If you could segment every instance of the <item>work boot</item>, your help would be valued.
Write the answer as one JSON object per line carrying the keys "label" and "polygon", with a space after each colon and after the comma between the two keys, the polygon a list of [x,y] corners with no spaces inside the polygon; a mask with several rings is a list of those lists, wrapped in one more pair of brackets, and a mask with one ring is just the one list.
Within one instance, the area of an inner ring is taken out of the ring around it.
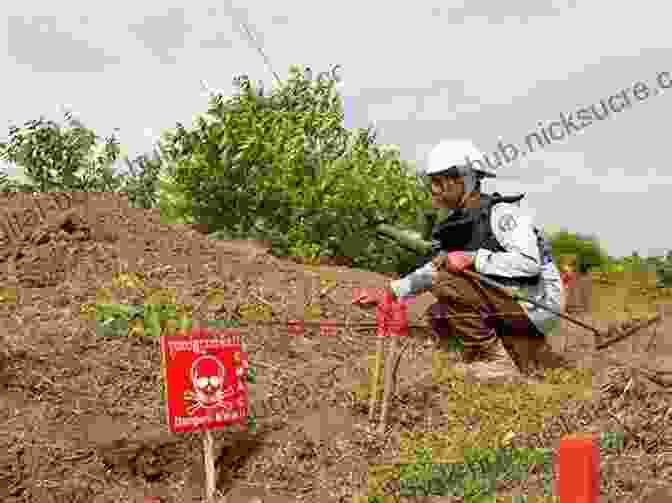
{"label": "work boot", "polygon": [[454,367],[457,372],[467,377],[472,377],[479,381],[488,382],[527,381],[520,371],[513,359],[504,346],[499,336],[490,347],[484,348],[477,352],[465,352],[465,362],[458,362]]}

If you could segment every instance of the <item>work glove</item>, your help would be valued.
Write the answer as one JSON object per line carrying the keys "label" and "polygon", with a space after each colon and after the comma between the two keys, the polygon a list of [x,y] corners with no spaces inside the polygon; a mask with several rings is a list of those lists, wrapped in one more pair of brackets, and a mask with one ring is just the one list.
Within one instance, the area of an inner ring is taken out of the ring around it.
{"label": "work glove", "polygon": [[415,302],[416,298],[415,296],[407,296],[401,299],[397,298],[395,291],[392,286],[399,281],[397,280],[391,282],[388,287],[380,289],[366,289],[356,290],[354,293],[352,303],[364,308],[370,308],[384,305],[385,296],[387,295],[392,304],[396,303],[404,305],[409,305]]}
{"label": "work glove", "polygon": [[399,336],[403,336],[408,335],[408,324],[406,310],[405,306],[409,304],[409,299],[398,300],[391,286],[386,288],[369,291],[361,291],[356,293],[353,302],[363,307],[376,307],[376,314],[378,329],[378,335],[383,336],[391,334]]}
{"label": "work glove", "polygon": [[474,255],[461,251],[456,251],[445,254],[441,254],[433,259],[434,268],[439,271],[446,270],[453,273],[459,273],[470,268],[474,265],[475,259]]}
{"label": "work glove", "polygon": [[389,286],[381,289],[365,289],[356,291],[352,303],[361,306],[359,307],[370,308],[375,307],[382,303],[386,295],[389,295],[396,302],[396,296],[393,290]]}

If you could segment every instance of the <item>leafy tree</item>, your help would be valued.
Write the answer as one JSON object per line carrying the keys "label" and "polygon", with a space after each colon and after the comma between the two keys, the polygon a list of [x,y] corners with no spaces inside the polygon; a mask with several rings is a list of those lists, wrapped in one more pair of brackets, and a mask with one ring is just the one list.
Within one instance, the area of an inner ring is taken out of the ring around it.
{"label": "leafy tree", "polygon": [[113,166],[120,156],[120,148],[117,138],[113,135],[100,142],[101,138],[66,112],[64,125],[42,118],[26,122],[22,128],[10,126],[9,142],[0,143],[0,158],[22,167],[29,183],[10,180],[5,173],[0,174],[0,189],[8,191],[38,192],[59,191],[122,192],[128,195],[131,205],[142,208],[155,207],[158,203],[158,180],[162,165],[159,152],[155,149],[153,159],[143,154],[132,161],[125,157],[128,172],[124,173]]}
{"label": "leafy tree", "polygon": [[160,198],[160,179],[163,169],[161,156],[158,150],[154,148],[153,157],[146,155],[141,155],[130,161],[127,156],[124,160],[128,168],[128,172],[120,189],[123,192],[128,196],[131,206],[144,209],[154,208],[158,206]]}
{"label": "leafy tree", "polygon": [[580,234],[572,233],[564,229],[552,236],[550,241],[554,257],[558,260],[563,256],[576,256],[578,268],[583,272],[587,271],[592,268],[598,268],[606,265],[609,261],[609,257],[601,246],[596,236],[592,235]]}
{"label": "leafy tree", "polygon": [[379,241],[374,234],[371,222],[381,218],[389,219],[399,225],[414,226],[418,211],[429,207],[429,199],[412,177],[408,176],[409,164],[400,159],[397,151],[378,146],[373,128],[349,131],[343,127],[342,103],[332,80],[309,81],[301,70],[292,66],[289,80],[267,95],[244,76],[237,79],[240,92],[226,100],[220,95],[211,97],[207,114],[198,117],[192,129],[178,123],[174,131],[164,133],[166,162],[171,166],[169,180],[163,182],[162,189],[175,200],[175,204],[159,203],[168,209],[172,206],[172,217],[201,224],[230,237],[263,237],[272,241],[276,252],[298,255],[337,255],[370,261],[375,256],[394,255],[388,243]]}
{"label": "leafy tree", "polygon": [[667,261],[660,263],[656,269],[659,287],[672,287],[672,263]]}
{"label": "leafy tree", "polygon": [[14,184],[13,188],[43,192],[56,190],[65,191],[100,191],[113,190],[119,186],[120,182],[114,175],[112,166],[118,158],[120,149],[115,135],[105,138],[103,145],[99,143],[100,138],[68,113],[65,113],[65,126],[43,118],[26,122],[23,127],[10,126],[9,142],[0,142],[0,159],[10,162],[22,167],[29,182],[25,184]]}
{"label": "leafy tree", "polygon": [[20,181],[10,178],[8,174],[4,170],[0,172],[0,192],[28,192],[32,191],[32,187]]}

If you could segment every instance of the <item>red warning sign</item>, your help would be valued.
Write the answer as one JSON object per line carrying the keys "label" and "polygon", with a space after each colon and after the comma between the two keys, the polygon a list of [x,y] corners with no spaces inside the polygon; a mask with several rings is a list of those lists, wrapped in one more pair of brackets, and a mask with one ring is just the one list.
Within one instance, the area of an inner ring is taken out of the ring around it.
{"label": "red warning sign", "polygon": [[238,331],[230,329],[195,328],[183,335],[161,335],[161,346],[166,394],[166,407],[167,421],[171,431],[176,433],[207,430],[247,421],[248,410],[246,380],[246,370],[249,365],[247,356],[241,349],[241,337]]}

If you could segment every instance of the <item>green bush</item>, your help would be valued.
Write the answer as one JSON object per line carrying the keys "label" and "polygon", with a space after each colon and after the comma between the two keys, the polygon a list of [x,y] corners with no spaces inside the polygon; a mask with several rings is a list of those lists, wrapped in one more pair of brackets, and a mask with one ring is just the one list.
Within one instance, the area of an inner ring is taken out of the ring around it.
{"label": "green bush", "polygon": [[349,131],[342,126],[343,118],[342,104],[332,81],[307,81],[300,69],[293,67],[287,82],[267,96],[255,89],[245,77],[239,78],[240,93],[226,100],[221,96],[212,96],[206,116],[198,116],[191,130],[180,124],[164,135],[166,160],[171,166],[170,176],[163,186],[179,202],[163,205],[173,218],[207,225],[211,232],[221,231],[228,238],[261,238],[271,241],[274,253],[281,255],[320,256],[343,256],[352,258],[357,266],[392,271],[416,257],[375,236],[372,223],[383,219],[411,228],[418,222],[418,213],[430,207],[429,198],[413,176],[409,176],[410,165],[399,158],[398,152],[377,145],[373,129]]}
{"label": "green bush", "polygon": [[112,165],[118,158],[120,150],[116,137],[112,135],[101,144],[97,135],[69,114],[65,114],[65,124],[60,124],[42,117],[36,120],[27,121],[22,127],[9,126],[9,141],[0,143],[0,159],[22,166],[29,183],[15,183],[5,184],[4,190],[38,191],[43,192],[56,190],[63,191],[100,191],[113,190],[119,186],[121,182],[114,176]]}
{"label": "green bush", "polygon": [[583,272],[587,271],[594,268],[599,268],[605,266],[609,261],[609,257],[604,250],[595,236],[585,235],[570,232],[564,229],[550,237],[550,242],[554,259],[558,260],[563,256],[572,255],[576,256],[578,269]]}
{"label": "green bush", "polygon": [[28,121],[21,127],[13,126],[9,127],[9,138],[7,142],[0,142],[0,159],[16,164],[23,169],[27,182],[12,181],[5,173],[0,173],[0,190],[7,192],[46,192],[50,191],[121,192],[127,195],[132,206],[146,209],[155,207],[158,202],[158,179],[162,165],[159,153],[155,151],[153,160],[143,155],[132,161],[125,159],[129,172],[122,172],[114,167],[114,163],[119,160],[121,149],[115,135],[102,139],[93,131],[67,113],[63,124],[43,118]]}

